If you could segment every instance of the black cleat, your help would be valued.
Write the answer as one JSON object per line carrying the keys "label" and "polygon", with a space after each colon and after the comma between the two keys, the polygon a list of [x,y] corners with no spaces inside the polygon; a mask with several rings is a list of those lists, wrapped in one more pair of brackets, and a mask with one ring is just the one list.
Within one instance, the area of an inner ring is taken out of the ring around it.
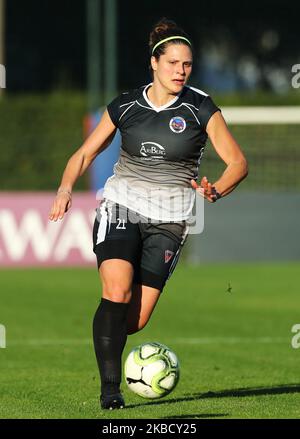
{"label": "black cleat", "polygon": [[100,400],[102,410],[103,409],[107,409],[111,410],[116,409],[121,409],[125,407],[125,403],[121,393],[114,393],[116,394],[106,395],[101,395]]}

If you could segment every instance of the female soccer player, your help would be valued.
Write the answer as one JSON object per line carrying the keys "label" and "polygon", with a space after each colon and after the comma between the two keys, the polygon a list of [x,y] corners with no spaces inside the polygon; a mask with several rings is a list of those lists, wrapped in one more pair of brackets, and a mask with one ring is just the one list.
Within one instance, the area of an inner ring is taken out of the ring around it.
{"label": "female soccer player", "polygon": [[[230,193],[247,174],[247,165],[244,155],[230,133],[219,109],[206,93],[186,85],[192,70],[192,47],[189,37],[174,22],[164,19],[155,26],[150,35],[150,52],[153,83],[120,95],[109,104],[98,126],[69,160],[49,216],[51,220],[61,219],[71,206],[71,194],[74,183],[81,176],[98,154],[109,145],[117,129],[121,131],[122,143],[119,160],[114,167],[114,175],[107,180],[94,226],[93,237],[99,272],[102,283],[102,298],[93,320],[93,334],[95,351],[101,378],[100,407],[107,409],[124,408],[124,400],[120,391],[121,375],[121,357],[128,334],[132,334],[143,328],[149,320],[166,282],[174,269],[188,233],[188,222],[197,192],[211,203]],[[203,177],[200,186],[196,183],[201,156],[208,136],[221,159],[228,165],[220,178],[213,184]]]}

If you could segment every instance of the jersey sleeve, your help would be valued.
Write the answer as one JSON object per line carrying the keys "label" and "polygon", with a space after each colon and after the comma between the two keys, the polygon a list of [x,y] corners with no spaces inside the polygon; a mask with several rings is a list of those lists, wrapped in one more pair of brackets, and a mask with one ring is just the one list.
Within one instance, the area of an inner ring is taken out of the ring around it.
{"label": "jersey sleeve", "polygon": [[120,114],[120,96],[116,97],[111,103],[107,105],[107,110],[112,121],[115,126],[118,127],[118,125]]}
{"label": "jersey sleeve", "polygon": [[209,120],[213,114],[217,111],[222,111],[217,107],[209,95],[203,101],[200,106],[198,114],[201,125],[205,130]]}

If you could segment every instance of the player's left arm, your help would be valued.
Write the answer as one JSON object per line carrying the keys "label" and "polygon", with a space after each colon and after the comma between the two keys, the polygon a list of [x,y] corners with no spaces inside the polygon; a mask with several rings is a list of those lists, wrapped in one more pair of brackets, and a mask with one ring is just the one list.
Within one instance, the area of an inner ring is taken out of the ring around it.
{"label": "player's left arm", "polygon": [[[206,176],[202,178],[200,187],[194,180],[192,186],[200,192],[208,201],[213,202],[219,197],[219,195],[223,197],[233,191],[236,187],[248,174],[248,166],[247,161],[241,149],[231,134],[220,111],[216,111],[211,117],[208,122],[206,130],[214,148],[219,156],[227,166],[225,170],[218,180],[212,184],[208,180]],[[216,192],[218,196],[216,198]]]}

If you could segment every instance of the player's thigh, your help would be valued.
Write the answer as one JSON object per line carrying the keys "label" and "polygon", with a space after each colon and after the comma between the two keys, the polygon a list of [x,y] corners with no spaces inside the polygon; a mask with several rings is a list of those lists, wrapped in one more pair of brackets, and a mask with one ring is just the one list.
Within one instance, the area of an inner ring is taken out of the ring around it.
{"label": "player's thigh", "polygon": [[133,283],[132,287],[132,291],[130,304],[128,313],[127,326],[127,333],[132,334],[142,329],[146,325],[150,318],[157,303],[160,296],[160,290],[156,288],[151,287],[144,285]]}
{"label": "player's thigh", "polygon": [[126,208],[115,204],[112,206],[103,202],[95,220],[93,232],[93,250],[96,255],[98,266],[103,288],[103,297],[116,301],[129,301],[130,294],[134,271],[134,267],[139,264],[141,248],[141,238],[138,225],[129,221]]}
{"label": "player's thigh", "polygon": [[132,263],[125,260],[119,259],[107,259],[102,262],[99,268],[99,273],[102,285],[102,297],[109,300],[117,302],[123,302],[127,303],[130,301],[131,297],[132,282],[134,273],[134,269]]}

